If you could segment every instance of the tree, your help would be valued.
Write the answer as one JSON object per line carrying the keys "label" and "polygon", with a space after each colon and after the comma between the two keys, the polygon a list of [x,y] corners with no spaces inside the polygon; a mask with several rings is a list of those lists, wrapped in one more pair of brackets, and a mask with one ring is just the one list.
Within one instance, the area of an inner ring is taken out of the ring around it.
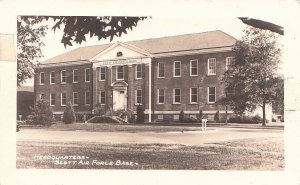
{"label": "tree", "polygon": [[27,121],[25,121],[29,124],[33,124],[40,125],[50,126],[53,121],[53,111],[48,102],[44,100],[38,100],[35,105],[34,108],[31,108],[32,112],[27,118]]}
{"label": "tree", "polygon": [[266,105],[280,98],[280,93],[275,93],[283,87],[279,84],[282,79],[278,72],[278,67],[280,63],[281,50],[277,43],[278,36],[268,31],[255,28],[248,28],[244,30],[245,34],[241,41],[238,41],[233,48],[235,55],[234,62],[225,73],[223,80],[226,87],[226,96],[220,99],[219,103],[228,106],[228,105],[237,113],[241,114],[246,111],[253,112],[258,106],[262,107],[263,117],[263,126],[265,126],[266,120],[265,114],[266,110]]}
{"label": "tree", "polygon": [[143,106],[139,105],[138,105],[136,109],[137,115],[137,119],[135,120],[139,123],[144,123],[145,119],[144,109]]}
{"label": "tree", "polygon": [[18,71],[18,75],[17,82],[18,86],[25,82],[27,78],[32,78],[34,74],[34,69],[39,63],[39,59],[43,56],[41,48],[44,44],[41,39],[46,33],[48,27],[45,24],[50,20],[54,21],[54,25],[51,30],[63,29],[64,33],[61,40],[65,47],[68,45],[72,46],[72,42],[81,44],[83,40],[86,41],[86,36],[95,37],[99,40],[109,38],[111,42],[115,36],[120,37],[123,33],[127,35],[127,30],[136,26],[139,21],[146,19],[146,17],[120,17],[98,16],[19,16],[17,22],[18,35],[17,39],[18,47],[18,55],[17,59]]}
{"label": "tree", "polygon": [[184,121],[185,115],[184,111],[182,110],[181,109],[179,116],[179,121],[182,122]]}
{"label": "tree", "polygon": [[67,124],[74,123],[76,121],[76,117],[75,112],[71,103],[72,102],[68,102],[65,108],[65,110],[63,116],[63,122]]}
{"label": "tree", "polygon": [[220,115],[219,110],[215,113],[214,118],[217,124],[220,120]]}
{"label": "tree", "polygon": [[200,119],[200,121],[203,117],[203,112],[201,108],[199,112],[198,119]]}

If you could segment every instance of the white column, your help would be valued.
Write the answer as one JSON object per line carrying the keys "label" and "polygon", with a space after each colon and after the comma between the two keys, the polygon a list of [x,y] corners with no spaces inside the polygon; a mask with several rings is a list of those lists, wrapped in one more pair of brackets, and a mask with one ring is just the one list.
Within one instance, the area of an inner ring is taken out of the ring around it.
{"label": "white column", "polygon": [[151,61],[151,57],[149,60],[149,109],[148,116],[149,114],[148,118],[149,116],[149,122],[153,121],[152,120],[151,118],[152,106],[152,72]]}

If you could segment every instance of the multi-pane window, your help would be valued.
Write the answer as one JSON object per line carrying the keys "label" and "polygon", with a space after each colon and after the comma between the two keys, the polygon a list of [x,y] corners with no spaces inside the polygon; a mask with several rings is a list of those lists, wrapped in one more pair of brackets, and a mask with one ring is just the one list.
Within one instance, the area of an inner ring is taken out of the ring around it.
{"label": "multi-pane window", "polygon": [[216,88],[214,87],[208,87],[208,103],[214,103],[216,100]]}
{"label": "multi-pane window", "polygon": [[105,105],[106,103],[106,95],[105,91],[101,91],[100,94],[100,98],[99,96],[100,103],[101,105]]}
{"label": "multi-pane window", "polygon": [[164,63],[158,63],[158,78],[163,78],[165,76],[164,71]]}
{"label": "multi-pane window", "polygon": [[55,73],[56,72],[52,71],[50,73],[50,84],[55,84]]}
{"label": "multi-pane window", "polygon": [[101,81],[105,81],[106,79],[106,68],[104,67],[100,67],[99,74],[99,80]]}
{"label": "multi-pane window", "polygon": [[78,105],[78,92],[73,92],[73,105],[76,106]]}
{"label": "multi-pane window", "polygon": [[85,82],[90,82],[90,70],[91,69],[87,68],[85,70]]}
{"label": "multi-pane window", "polygon": [[40,72],[40,85],[44,85],[45,83],[45,73],[44,72]]}
{"label": "multi-pane window", "polygon": [[78,71],[79,70],[75,69],[73,71],[73,83],[78,83]]}
{"label": "multi-pane window", "polygon": [[142,90],[140,89],[138,90],[136,90],[136,104],[142,104]]}
{"label": "multi-pane window", "polygon": [[124,66],[117,66],[117,80],[124,80]]}
{"label": "multi-pane window", "polygon": [[66,94],[67,93],[61,93],[61,106],[65,106],[66,104],[67,99]]}
{"label": "multi-pane window", "polygon": [[164,89],[159,89],[157,90],[158,92],[158,104],[164,104],[165,100],[165,94]]}
{"label": "multi-pane window", "polygon": [[233,57],[226,57],[226,70],[228,70],[233,63]]}
{"label": "multi-pane window", "polygon": [[137,64],[136,67],[136,79],[142,79],[142,64]]}
{"label": "multi-pane window", "polygon": [[66,72],[67,71],[63,70],[61,72],[61,83],[66,83]]}
{"label": "multi-pane window", "polygon": [[191,60],[190,63],[190,76],[197,76],[198,74],[198,60]]}
{"label": "multi-pane window", "polygon": [[90,105],[90,93],[91,92],[87,91],[85,93],[85,105]]}
{"label": "multi-pane window", "polygon": [[42,93],[40,95],[40,100],[44,100],[45,99],[45,95],[46,94]]}
{"label": "multi-pane window", "polygon": [[174,67],[174,77],[180,77],[181,75],[181,62],[179,61],[174,61],[174,65],[173,63]]}
{"label": "multi-pane window", "polygon": [[208,60],[208,75],[216,75],[216,58],[211,58],[209,59]]}
{"label": "multi-pane window", "polygon": [[192,103],[193,104],[198,103],[198,88],[190,88],[190,103]]}
{"label": "multi-pane window", "polygon": [[178,104],[181,103],[181,89],[179,88],[174,88],[173,91],[173,102],[174,104]]}
{"label": "multi-pane window", "polygon": [[55,94],[51,93],[50,96],[50,106],[55,106]]}

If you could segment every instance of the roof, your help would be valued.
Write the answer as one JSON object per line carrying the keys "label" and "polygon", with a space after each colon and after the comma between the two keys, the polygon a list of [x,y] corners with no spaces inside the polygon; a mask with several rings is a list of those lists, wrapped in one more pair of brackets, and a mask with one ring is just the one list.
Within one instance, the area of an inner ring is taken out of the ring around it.
{"label": "roof", "polygon": [[[182,51],[194,50],[212,48],[217,48],[222,47],[231,46],[235,44],[236,40],[235,38],[220,30],[206,32],[189,34],[156,38],[141,40],[125,42],[125,43],[130,44],[149,52],[149,53],[154,54],[169,52]],[[58,63],[85,60],[89,60],[107,48],[114,44],[112,43],[108,44],[82,47],[75,49],[42,62],[42,64]]]}

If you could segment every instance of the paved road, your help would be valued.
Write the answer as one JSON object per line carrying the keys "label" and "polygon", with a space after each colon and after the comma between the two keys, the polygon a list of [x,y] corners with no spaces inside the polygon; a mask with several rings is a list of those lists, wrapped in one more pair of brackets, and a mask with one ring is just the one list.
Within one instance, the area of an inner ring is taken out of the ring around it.
{"label": "paved road", "polygon": [[205,131],[177,132],[156,133],[152,132],[139,132],[135,133],[113,132],[98,132],[76,131],[61,131],[41,129],[23,129],[17,133],[17,141],[59,142],[79,142],[106,143],[123,144],[121,143],[131,144],[129,143],[142,144],[171,144],[194,145],[198,145],[210,143],[217,143],[225,141],[256,138],[279,138],[283,139],[283,129],[268,129],[246,128],[232,128],[212,127],[209,128],[213,130]]}

